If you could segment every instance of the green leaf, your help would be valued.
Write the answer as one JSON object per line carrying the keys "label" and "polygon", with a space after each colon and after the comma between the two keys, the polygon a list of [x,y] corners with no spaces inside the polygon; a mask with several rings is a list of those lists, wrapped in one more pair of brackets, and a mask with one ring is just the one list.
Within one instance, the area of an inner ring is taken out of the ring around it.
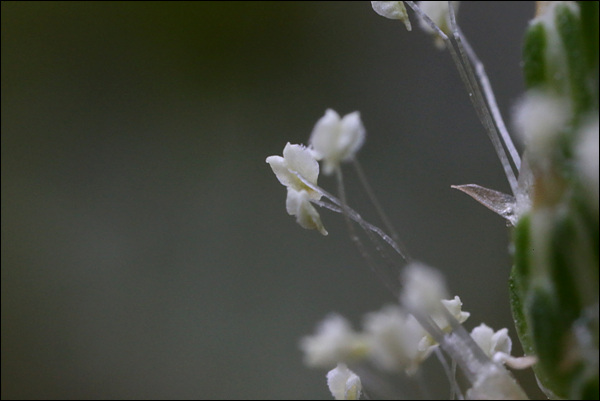
{"label": "green leaf", "polygon": [[525,81],[527,88],[532,88],[544,85],[546,82],[546,66],[545,53],[547,44],[546,37],[546,30],[544,25],[539,21],[531,24],[526,33],[523,51],[523,68]]}

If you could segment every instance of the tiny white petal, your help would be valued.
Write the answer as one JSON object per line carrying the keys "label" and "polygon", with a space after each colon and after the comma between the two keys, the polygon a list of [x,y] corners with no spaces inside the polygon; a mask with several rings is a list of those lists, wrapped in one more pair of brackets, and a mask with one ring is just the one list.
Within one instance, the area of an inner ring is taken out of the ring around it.
{"label": "tiny white petal", "polygon": [[338,113],[331,109],[327,109],[324,116],[318,120],[313,129],[309,142],[318,158],[319,161],[328,155],[330,149],[334,148],[337,137],[336,131],[338,130],[341,118]]}
{"label": "tiny white petal", "polygon": [[287,186],[291,185],[292,180],[284,158],[280,156],[268,156],[266,161],[271,167],[277,178],[283,186]]}
{"label": "tiny white petal", "polygon": [[344,150],[345,157],[341,160],[346,160],[354,156],[358,150],[362,147],[365,137],[365,130],[359,112],[355,111],[344,116],[341,121],[341,131],[343,134],[340,138],[340,148]]}
{"label": "tiny white petal", "polygon": [[407,30],[411,31],[412,27],[404,4],[402,1],[371,1],[372,9],[378,14],[389,19],[393,19],[400,20],[404,23]]}
{"label": "tiny white petal", "polygon": [[327,373],[327,384],[332,394],[336,400],[356,400],[360,399],[360,395],[362,390],[362,386],[360,378],[344,364],[340,363],[333,369]]}
{"label": "tiny white petal", "polygon": [[289,170],[298,172],[301,175],[308,181],[313,184],[317,183],[319,171],[319,167],[312,153],[306,147],[299,145],[294,145],[287,143],[283,151],[283,155]]}
{"label": "tiny white petal", "polygon": [[306,190],[297,191],[289,187],[286,200],[286,209],[288,214],[296,216],[297,223],[302,227],[306,229],[316,229],[323,235],[327,235],[328,233],[325,229],[321,221],[320,216],[316,209],[311,205],[309,195]]}

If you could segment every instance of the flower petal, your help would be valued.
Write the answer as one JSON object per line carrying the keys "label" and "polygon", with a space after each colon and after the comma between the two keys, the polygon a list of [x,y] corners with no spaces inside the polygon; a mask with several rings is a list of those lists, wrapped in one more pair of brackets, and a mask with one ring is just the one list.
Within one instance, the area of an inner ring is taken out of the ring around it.
{"label": "flower petal", "polygon": [[311,151],[302,145],[293,145],[288,142],[283,151],[283,157],[289,170],[297,172],[310,183],[316,185],[319,173],[319,166]]}

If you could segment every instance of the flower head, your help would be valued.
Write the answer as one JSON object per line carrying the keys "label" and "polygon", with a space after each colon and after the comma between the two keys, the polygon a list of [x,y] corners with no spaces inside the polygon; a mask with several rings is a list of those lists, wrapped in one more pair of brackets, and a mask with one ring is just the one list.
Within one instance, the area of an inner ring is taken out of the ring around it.
{"label": "flower head", "polygon": [[[454,299],[447,299],[441,300],[441,303],[454,319],[455,319],[460,323],[466,322],[471,313],[462,311],[462,303],[459,296],[455,296]],[[433,312],[430,316],[435,323],[443,332],[448,333],[452,331],[452,327],[445,314],[441,309]],[[420,351],[425,351],[438,344],[437,343],[430,334],[424,331],[424,333],[418,347]]]}
{"label": "flower head", "polygon": [[[449,35],[451,31],[450,26],[449,5],[449,1],[420,1],[418,4],[421,9],[440,29],[444,34]],[[419,23],[422,30],[430,34],[435,35],[436,39],[436,46],[439,48],[444,48],[444,41],[439,37],[431,26],[427,22],[422,19],[421,18]],[[452,5],[456,11],[460,2],[453,0]]]}
{"label": "flower head", "polygon": [[508,329],[504,328],[495,332],[489,327],[483,323],[471,330],[471,336],[477,344],[484,352],[488,357],[493,358],[496,353],[501,352],[506,354],[510,354],[512,347],[512,342],[508,334]]}
{"label": "flower head", "polygon": [[335,314],[331,314],[318,326],[316,334],[302,338],[300,346],[305,355],[305,363],[309,366],[330,368],[340,362],[358,358],[364,355],[365,351],[365,345],[362,336],[352,330],[349,322],[342,316]]}
{"label": "flower head", "polygon": [[340,363],[333,369],[327,373],[327,384],[332,394],[336,400],[356,400],[360,399],[362,384],[360,378],[344,364]]}
{"label": "flower head", "polygon": [[414,318],[403,310],[397,305],[386,307],[380,311],[367,314],[364,323],[367,339],[369,356],[375,365],[384,370],[394,372],[403,370],[409,375],[413,375],[421,364],[431,353],[433,347],[420,349],[419,344],[426,333]]}
{"label": "flower head", "polygon": [[404,4],[402,1],[371,1],[372,9],[378,14],[389,19],[393,19],[400,20],[404,23],[407,30],[411,31],[412,27]]}
{"label": "flower head", "polygon": [[321,221],[320,216],[316,209],[310,203],[311,200],[320,200],[321,194],[313,189],[308,184],[316,187],[319,171],[319,166],[311,151],[302,145],[294,145],[287,143],[283,151],[283,157],[279,156],[269,156],[266,160],[270,165],[277,178],[281,184],[287,187],[286,207],[288,214],[295,216],[298,224],[304,228],[309,229],[317,229],[321,234],[326,235],[328,234]]}
{"label": "flower head", "polygon": [[364,142],[365,134],[365,129],[360,118],[359,112],[355,112],[345,115],[342,119],[333,109],[328,109],[325,114],[316,124],[310,138],[310,143],[314,150],[316,158],[324,162],[324,173],[328,175],[332,173],[339,165],[343,161],[351,160]]}
{"label": "flower head", "polygon": [[277,178],[281,184],[296,191],[300,191],[305,190],[311,199],[319,200],[321,195],[309,187],[297,176],[299,175],[312,185],[316,185],[319,173],[319,165],[311,151],[302,145],[292,144],[288,142],[284,148],[283,153],[283,157],[279,156],[269,156],[266,160],[270,165]]}
{"label": "flower head", "polygon": [[[459,296],[456,296],[452,299],[445,299],[441,301],[444,306],[453,317],[460,323],[462,323],[466,321],[471,314],[468,312],[462,311],[462,302]],[[446,322],[447,326],[442,326],[440,319],[433,315],[433,319],[440,328],[446,332],[450,328],[444,316],[443,322]]]}
{"label": "flower head", "polygon": [[447,291],[445,281],[443,276],[440,272],[433,268],[418,262],[413,262],[404,268],[402,275],[402,279],[404,287],[401,297],[402,304],[411,311],[419,311],[428,315],[433,315],[438,312],[441,300],[447,298]]}
{"label": "flower head", "polygon": [[514,369],[524,369],[529,367],[536,363],[538,359],[533,356],[514,357],[510,355],[512,348],[512,341],[508,334],[508,329],[504,328],[494,332],[492,329],[483,323],[471,331],[471,337],[484,352],[489,357],[494,361],[502,363]]}

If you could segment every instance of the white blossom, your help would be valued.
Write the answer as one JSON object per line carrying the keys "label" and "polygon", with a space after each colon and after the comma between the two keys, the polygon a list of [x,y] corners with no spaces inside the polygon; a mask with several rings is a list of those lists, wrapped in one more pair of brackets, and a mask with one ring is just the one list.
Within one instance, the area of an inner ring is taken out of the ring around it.
{"label": "white blossom", "polygon": [[305,190],[308,194],[310,199],[318,200],[322,196],[310,188],[297,177],[296,173],[303,177],[309,183],[316,186],[319,173],[319,166],[312,152],[302,145],[292,144],[288,142],[284,148],[283,153],[283,157],[279,156],[269,156],[266,160],[270,165],[277,178],[281,184],[296,191],[300,191]]}
{"label": "white blossom", "polygon": [[[425,14],[439,27],[441,31],[447,35],[451,34],[450,24],[449,7],[448,1],[421,1],[417,4]],[[427,22],[420,18],[419,22],[420,28],[428,34],[435,35],[436,39],[436,45],[440,48],[444,48],[444,41],[439,37],[435,31]],[[460,2],[458,1],[453,1],[452,5],[456,13]]]}
{"label": "white blossom", "polygon": [[483,323],[471,330],[471,336],[473,339],[489,358],[493,359],[495,353],[502,352],[506,354],[511,354],[512,342],[508,334],[508,329],[504,328],[495,332],[488,326]]}
{"label": "white blossom", "polygon": [[323,169],[325,174],[329,175],[337,168],[342,161],[346,161],[352,159],[363,143],[365,138],[365,129],[360,118],[359,112],[355,112],[345,115],[342,119],[333,109],[328,109],[323,117],[320,118],[313,130],[309,142],[314,150],[315,155],[318,160],[323,160],[324,164]]}
{"label": "white blossom", "polygon": [[305,229],[316,229],[323,235],[327,235],[328,233],[321,222],[320,215],[310,202],[309,193],[305,190],[297,191],[288,186],[288,190],[286,202],[286,207],[288,214],[295,216],[298,224]]}
{"label": "white blossom", "polygon": [[514,123],[517,131],[523,139],[527,147],[528,152],[538,167],[542,167],[541,164],[545,163],[545,160],[550,160],[550,157],[555,148],[561,132],[572,115],[571,106],[566,98],[557,96],[546,92],[535,90],[531,90],[520,100],[514,110]]}
{"label": "white blossom", "polygon": [[312,151],[301,145],[294,145],[287,143],[283,151],[283,156],[269,156],[266,160],[270,165],[277,178],[281,184],[287,187],[286,207],[288,214],[295,216],[298,224],[304,228],[309,229],[316,229],[323,235],[328,235],[321,221],[320,216],[316,209],[310,203],[311,200],[320,200],[321,194],[313,189],[299,178],[298,175],[311,185],[316,186],[319,173],[319,165],[314,156]]}
{"label": "white blossom", "polygon": [[391,372],[398,372],[403,370],[410,375],[415,373],[420,365],[432,352],[433,348],[419,349],[419,344],[426,333],[414,318],[399,307],[398,305],[384,307],[381,311],[369,313],[365,317],[364,324],[368,347],[369,356],[375,365],[384,370]]}
{"label": "white blossom", "polygon": [[356,400],[360,399],[362,388],[362,384],[360,378],[344,364],[340,363],[333,369],[327,373],[327,382],[329,389],[336,400]]}
{"label": "white blossom", "polygon": [[[462,323],[467,320],[470,315],[469,312],[462,311],[462,302],[459,296],[456,296],[452,299],[445,299],[441,301],[444,306],[456,320],[460,323]],[[443,319],[433,316],[434,321],[445,331],[448,331],[449,326],[443,326],[443,321],[447,324],[445,317]]]}
{"label": "white blossom", "polygon": [[447,298],[447,291],[445,281],[443,275],[435,269],[419,262],[413,262],[404,268],[401,276],[404,288],[400,298],[403,305],[411,311],[419,311],[424,314],[431,315],[438,311],[441,300]]}
{"label": "white blossom", "polygon": [[362,357],[366,351],[366,346],[363,337],[357,333],[353,331],[348,321],[343,317],[337,314],[331,314],[323,321],[318,325],[316,334],[302,338],[300,346],[304,354],[304,360],[307,365],[313,367],[317,367],[330,368],[338,363]]}
{"label": "white blossom", "polygon": [[[471,313],[462,311],[462,303],[459,296],[455,296],[453,299],[441,300],[441,303],[452,316],[460,323],[466,322]],[[433,312],[430,316],[439,328],[444,332],[448,333],[452,331],[451,326],[445,314],[441,309]],[[427,350],[438,344],[426,331],[420,342],[418,347],[420,351]]]}
{"label": "white blossom", "polygon": [[389,19],[394,19],[402,21],[404,23],[407,30],[411,31],[412,27],[404,4],[402,1],[371,1],[372,9],[378,14]]}
{"label": "white blossom", "polygon": [[494,332],[495,331],[483,323],[471,331],[471,337],[490,359],[496,362],[505,364],[514,369],[524,369],[533,365],[537,360],[534,356],[515,357],[511,356],[512,345],[512,341],[508,334],[508,329],[504,328]]}

